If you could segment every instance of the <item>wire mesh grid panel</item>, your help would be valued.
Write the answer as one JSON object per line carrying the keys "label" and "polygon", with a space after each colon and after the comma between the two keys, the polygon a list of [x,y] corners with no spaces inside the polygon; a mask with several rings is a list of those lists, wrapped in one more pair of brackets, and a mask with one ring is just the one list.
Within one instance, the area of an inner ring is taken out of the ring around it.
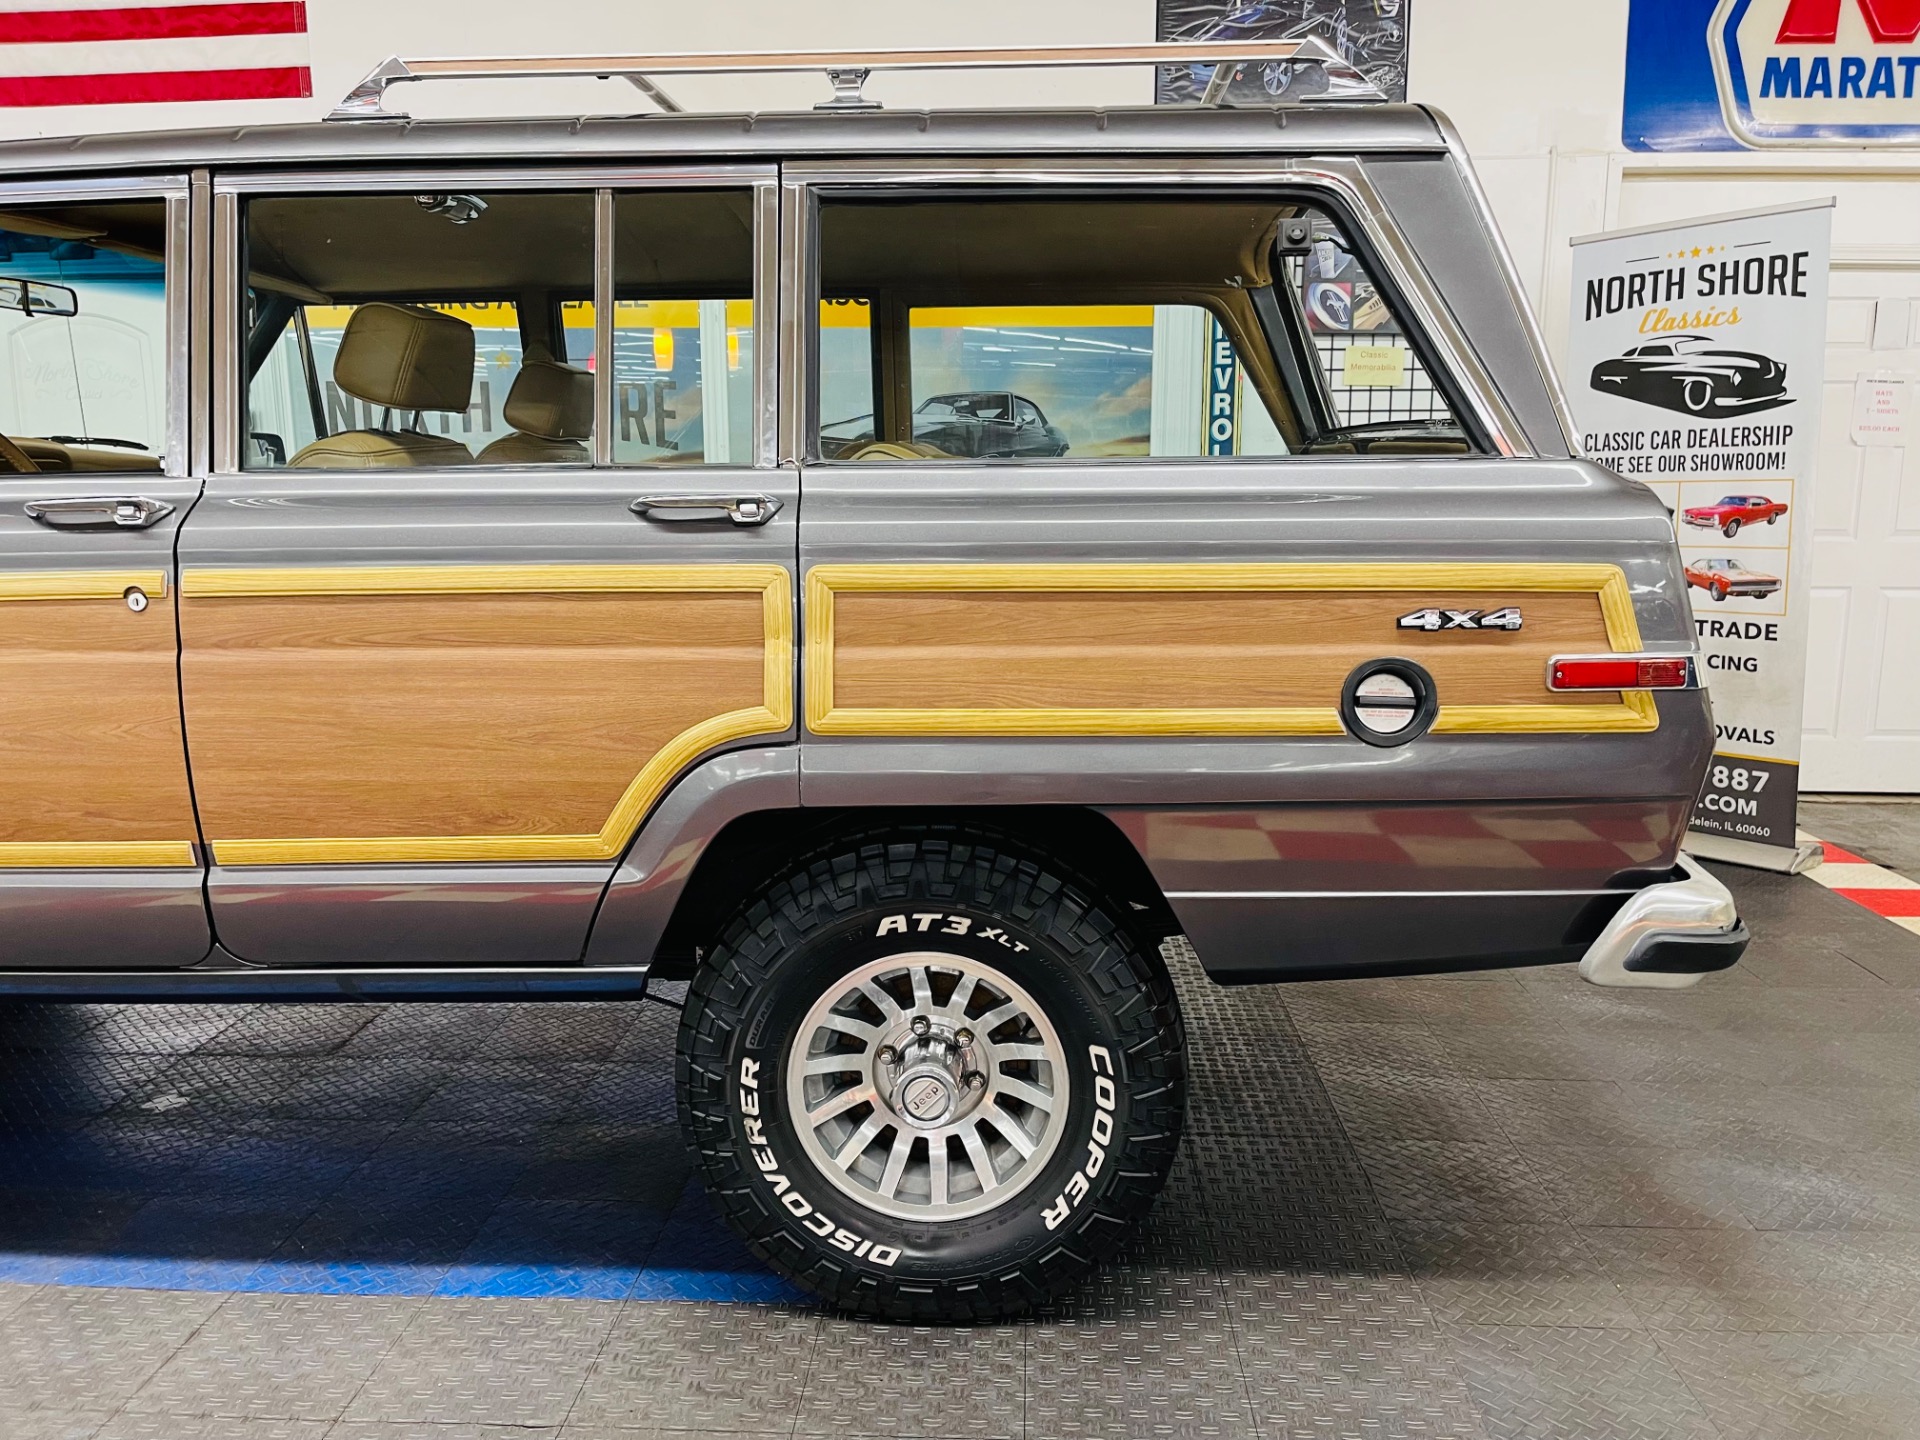
{"label": "wire mesh grid panel", "polygon": [[[1359,425],[1391,421],[1444,422],[1451,419],[1451,410],[1413,349],[1402,336],[1390,335],[1355,335],[1319,333],[1314,336],[1334,406],[1343,425]],[[1400,384],[1348,384],[1347,354],[1350,348],[1391,348],[1402,352]]]}

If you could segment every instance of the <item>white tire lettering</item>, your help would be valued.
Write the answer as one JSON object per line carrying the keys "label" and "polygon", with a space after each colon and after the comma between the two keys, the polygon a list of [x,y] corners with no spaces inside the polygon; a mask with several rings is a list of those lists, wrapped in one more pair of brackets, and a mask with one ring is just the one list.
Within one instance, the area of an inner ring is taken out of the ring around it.
{"label": "white tire lettering", "polygon": [[[778,1197],[781,1205],[810,1233],[858,1259],[864,1259],[876,1265],[890,1267],[897,1262],[901,1251],[896,1247],[876,1246],[872,1240],[838,1225],[829,1215],[818,1210],[779,1168],[780,1163],[767,1141],[758,1084],[760,1062],[750,1057],[742,1057],[737,1094],[742,1128],[755,1169]],[[900,917],[900,929],[905,930],[905,917]]]}
{"label": "white tire lettering", "polygon": [[1055,1204],[1045,1208],[1043,1215],[1047,1229],[1051,1230],[1056,1228],[1065,1221],[1070,1213],[1070,1207],[1063,1196]]}
{"label": "white tire lettering", "polygon": [[1097,1110],[1091,1128],[1092,1139],[1096,1143],[1103,1146],[1110,1143],[1112,1131],[1112,1115],[1110,1111]]}
{"label": "white tire lettering", "polygon": [[881,920],[876,934],[880,937],[893,933],[905,933],[907,929],[907,921],[905,916],[888,916]]}

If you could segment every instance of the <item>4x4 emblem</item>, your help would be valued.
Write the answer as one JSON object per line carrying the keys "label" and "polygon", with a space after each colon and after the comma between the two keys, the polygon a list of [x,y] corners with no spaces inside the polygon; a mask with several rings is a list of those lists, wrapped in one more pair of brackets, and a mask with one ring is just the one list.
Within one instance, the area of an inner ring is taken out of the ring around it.
{"label": "4x4 emblem", "polygon": [[1489,629],[1518,632],[1523,626],[1521,611],[1515,607],[1504,607],[1492,611],[1424,608],[1400,616],[1397,623],[1400,629],[1425,631]]}

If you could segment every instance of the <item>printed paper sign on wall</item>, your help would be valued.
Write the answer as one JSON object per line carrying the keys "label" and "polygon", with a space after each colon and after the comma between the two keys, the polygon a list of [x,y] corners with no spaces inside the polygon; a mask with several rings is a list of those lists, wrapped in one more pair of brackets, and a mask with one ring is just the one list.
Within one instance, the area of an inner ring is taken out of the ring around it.
{"label": "printed paper sign on wall", "polygon": [[1912,146],[1920,143],[1920,0],[1632,0],[1629,23],[1622,141],[1637,151],[1796,147]]}
{"label": "printed paper sign on wall", "polygon": [[1831,200],[1769,212],[1721,217],[1576,240],[1568,381],[1588,456],[1650,486],[1672,511],[1717,731],[1716,754],[1691,824],[1696,833],[1793,848],[1806,643],[1810,489],[1821,412]]}

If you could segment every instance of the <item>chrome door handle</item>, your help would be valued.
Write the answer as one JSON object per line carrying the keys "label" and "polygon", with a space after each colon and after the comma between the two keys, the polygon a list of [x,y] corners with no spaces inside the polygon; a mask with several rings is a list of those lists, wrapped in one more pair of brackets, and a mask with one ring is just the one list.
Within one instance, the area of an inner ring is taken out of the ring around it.
{"label": "chrome door handle", "polygon": [[640,497],[632,501],[628,509],[641,518],[669,519],[684,515],[691,519],[696,512],[715,511],[723,513],[739,526],[758,526],[767,523],[784,507],[779,499],[763,494],[724,496],[684,494],[671,494]]}
{"label": "chrome door handle", "polygon": [[149,527],[173,513],[175,508],[172,504],[140,496],[100,496],[28,501],[23,506],[25,513],[34,520],[51,527],[110,526],[139,529]]}

